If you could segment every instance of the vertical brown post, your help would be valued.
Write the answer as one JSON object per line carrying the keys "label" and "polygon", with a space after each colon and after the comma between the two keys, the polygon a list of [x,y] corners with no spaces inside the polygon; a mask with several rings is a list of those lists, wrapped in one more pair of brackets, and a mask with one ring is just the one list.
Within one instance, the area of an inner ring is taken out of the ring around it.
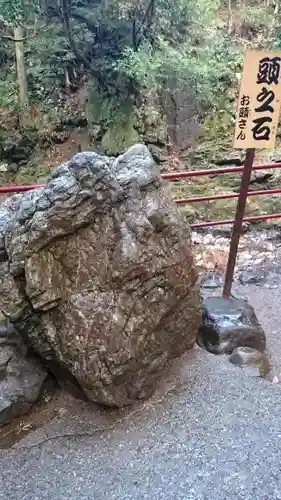
{"label": "vertical brown post", "polygon": [[223,291],[223,297],[228,299],[231,295],[231,291],[237,255],[238,248],[242,227],[249,185],[255,153],[255,149],[247,149],[243,172],[242,175],[239,195],[233,227],[231,239],[227,266]]}

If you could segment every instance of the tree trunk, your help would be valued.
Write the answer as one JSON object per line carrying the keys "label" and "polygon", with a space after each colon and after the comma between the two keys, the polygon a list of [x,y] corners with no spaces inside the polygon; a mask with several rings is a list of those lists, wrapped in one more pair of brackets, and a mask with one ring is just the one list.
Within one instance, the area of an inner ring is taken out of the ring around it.
{"label": "tree trunk", "polygon": [[231,33],[232,29],[232,4],[231,0],[228,0],[228,30],[229,34]]}
{"label": "tree trunk", "polygon": [[24,29],[19,26],[14,28],[15,48],[16,59],[17,73],[18,84],[19,90],[19,102],[21,109],[20,119],[23,126],[28,122],[28,88],[26,70],[24,48]]}

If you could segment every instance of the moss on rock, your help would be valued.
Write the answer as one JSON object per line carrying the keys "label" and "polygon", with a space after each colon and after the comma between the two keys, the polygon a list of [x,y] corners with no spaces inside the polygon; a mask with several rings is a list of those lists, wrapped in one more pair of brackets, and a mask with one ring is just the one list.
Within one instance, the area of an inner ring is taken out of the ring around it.
{"label": "moss on rock", "polygon": [[106,154],[115,156],[121,153],[129,147],[133,145],[139,141],[139,135],[135,129],[134,129],[132,120],[130,117],[127,122],[122,122],[119,126],[113,125],[108,128],[102,139],[101,144],[101,148],[102,152]]}

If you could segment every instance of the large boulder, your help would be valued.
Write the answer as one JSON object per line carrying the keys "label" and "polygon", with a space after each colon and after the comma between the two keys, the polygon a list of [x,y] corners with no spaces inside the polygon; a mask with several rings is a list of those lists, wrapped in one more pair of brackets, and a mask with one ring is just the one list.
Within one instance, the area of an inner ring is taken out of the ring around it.
{"label": "large boulder", "polygon": [[95,153],[80,153],[67,163],[56,169],[46,187],[25,193],[15,200],[16,206],[4,231],[5,248],[2,253],[9,261],[9,284],[5,286],[6,296],[0,298],[0,305],[28,343],[46,361],[57,378],[76,384],[91,401],[110,406],[123,406],[150,395],[161,372],[170,358],[180,355],[194,345],[201,317],[201,309],[191,248],[190,231],[171,198],[168,186],[161,181],[158,171],[147,148],[137,144],[117,159],[100,156]]}
{"label": "large boulder", "polygon": [[47,375],[47,371],[35,357],[30,352],[20,335],[9,321],[9,315],[13,313],[14,317],[21,315],[23,310],[26,306],[26,302],[17,284],[10,275],[8,257],[5,248],[5,238],[6,230],[17,209],[18,203],[20,196],[14,196],[3,203],[0,212],[0,425],[10,422],[14,417],[22,415],[30,410],[32,406],[38,399],[42,391]]}

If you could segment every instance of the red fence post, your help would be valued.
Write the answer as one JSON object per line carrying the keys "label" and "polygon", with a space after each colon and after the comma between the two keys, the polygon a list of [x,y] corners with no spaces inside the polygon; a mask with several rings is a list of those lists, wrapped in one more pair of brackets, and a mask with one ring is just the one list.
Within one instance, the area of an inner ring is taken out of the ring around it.
{"label": "red fence post", "polygon": [[238,248],[242,227],[249,185],[254,159],[255,153],[255,149],[248,149],[246,155],[241,181],[239,196],[237,204],[235,219],[234,221],[231,239],[227,266],[223,291],[223,298],[230,298],[232,285],[237,254]]}

